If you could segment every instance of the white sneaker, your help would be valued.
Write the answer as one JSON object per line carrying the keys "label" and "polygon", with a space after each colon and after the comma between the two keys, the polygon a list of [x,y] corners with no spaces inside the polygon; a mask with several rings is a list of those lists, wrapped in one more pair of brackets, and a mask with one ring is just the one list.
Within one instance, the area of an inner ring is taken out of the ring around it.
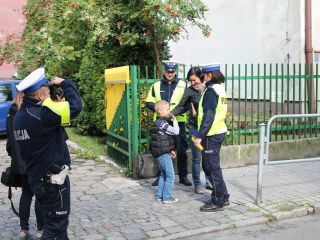
{"label": "white sneaker", "polygon": [[34,236],[36,240],[41,239],[43,234],[43,230],[40,231],[38,230],[36,231]]}
{"label": "white sneaker", "polygon": [[180,200],[173,198],[167,200],[163,200],[163,203],[166,204],[170,204],[178,202]]}
{"label": "white sneaker", "polygon": [[30,235],[28,230],[21,230],[19,234],[19,239],[23,240],[24,239],[28,239]]}

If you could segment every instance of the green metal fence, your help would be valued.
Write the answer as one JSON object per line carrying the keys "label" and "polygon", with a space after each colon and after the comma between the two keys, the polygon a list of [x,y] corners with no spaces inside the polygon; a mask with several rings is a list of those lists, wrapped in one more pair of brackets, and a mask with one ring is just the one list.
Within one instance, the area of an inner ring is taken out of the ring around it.
{"label": "green metal fence", "polygon": [[[225,144],[228,145],[258,143],[258,127],[259,123],[268,121],[269,118],[276,114],[303,113],[318,112],[319,102],[319,81],[318,64],[313,65],[299,64],[234,64],[221,66],[226,78],[225,87],[228,97],[228,115],[226,121],[228,128],[228,132]],[[134,65],[130,67],[130,77],[131,81],[129,91],[128,98],[130,98],[131,119],[130,120],[132,128],[131,134],[132,152],[131,156],[133,160],[137,159],[139,154],[150,153],[149,144],[150,139],[149,130],[152,123],[152,113],[147,109],[145,101],[148,91],[154,82],[157,81],[156,67],[140,67]],[[280,120],[274,123],[272,127],[272,140],[275,141],[311,137],[317,137],[319,133],[320,124],[317,119],[305,120],[306,119],[294,120]],[[178,71],[178,77],[184,79],[190,66],[179,66]]]}

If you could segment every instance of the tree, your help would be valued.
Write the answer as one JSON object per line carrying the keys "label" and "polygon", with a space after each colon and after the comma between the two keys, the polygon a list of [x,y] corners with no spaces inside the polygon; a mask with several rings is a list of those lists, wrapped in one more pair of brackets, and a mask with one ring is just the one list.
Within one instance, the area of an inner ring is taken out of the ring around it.
{"label": "tree", "polygon": [[169,57],[168,41],[172,40],[176,41],[183,37],[188,37],[187,28],[191,26],[198,26],[206,37],[210,34],[210,27],[201,22],[204,18],[204,12],[208,10],[200,0],[28,0],[24,8],[24,13],[27,21],[25,28],[21,36],[11,36],[6,43],[1,46],[0,64],[6,61],[14,61],[19,64],[18,73],[21,79],[38,67],[43,66],[46,70],[46,74],[49,79],[53,76],[58,76],[75,79],[79,87],[84,103],[84,107],[82,112],[75,122],[84,133],[95,134],[101,134],[105,132],[104,99],[104,69],[118,66],[134,64],[141,65],[152,65],[156,62],[159,75],[161,71],[161,60]]}
{"label": "tree", "polygon": [[161,62],[162,58],[161,53],[167,47],[170,40],[177,41],[182,37],[188,37],[188,33],[187,28],[197,26],[202,30],[203,35],[207,37],[210,36],[210,27],[206,24],[202,22],[204,19],[204,14],[208,9],[201,0],[131,0],[124,0],[120,1],[113,1],[118,3],[110,5],[110,17],[116,24],[115,30],[111,34],[118,39],[121,45],[134,45],[140,42],[145,42],[151,44],[153,48],[155,58],[154,59],[157,66],[158,73],[161,73]]}

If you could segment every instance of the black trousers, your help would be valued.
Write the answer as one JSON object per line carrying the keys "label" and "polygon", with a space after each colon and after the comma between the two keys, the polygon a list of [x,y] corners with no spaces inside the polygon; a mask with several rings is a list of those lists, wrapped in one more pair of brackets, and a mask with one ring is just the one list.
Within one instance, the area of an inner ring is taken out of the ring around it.
{"label": "black trousers", "polygon": [[[22,176],[21,174],[22,188],[22,193],[20,198],[19,207],[19,212],[20,224],[21,230],[29,230],[29,225],[30,209],[32,201],[34,194],[31,189],[28,183],[27,175],[23,174]],[[44,223],[44,219],[40,204],[36,197],[35,202],[35,212],[37,224],[37,230],[41,231],[42,229],[43,231]]]}
{"label": "black trousers", "polygon": [[44,214],[45,221],[44,230],[43,234],[42,239],[49,240],[53,239],[58,240],[68,240],[67,229],[69,221],[70,207],[70,183],[68,175],[63,185],[55,185],[45,186],[41,180],[31,185],[32,189],[39,201]]}
{"label": "black trousers", "polygon": [[175,141],[177,153],[177,164],[178,174],[180,178],[186,177],[188,173],[187,164],[187,156],[186,152],[188,147],[188,143],[186,137],[186,129],[185,122],[178,122],[180,130],[179,133],[179,135],[175,136]]}
{"label": "black trousers", "polygon": [[222,172],[220,166],[220,151],[222,143],[225,137],[225,133],[221,134],[206,137],[202,142],[202,146],[206,149],[202,153],[202,166],[205,173],[208,177],[210,182],[214,188],[212,192],[212,200],[214,204],[219,206],[223,206],[224,201],[228,199],[229,195],[224,181]]}

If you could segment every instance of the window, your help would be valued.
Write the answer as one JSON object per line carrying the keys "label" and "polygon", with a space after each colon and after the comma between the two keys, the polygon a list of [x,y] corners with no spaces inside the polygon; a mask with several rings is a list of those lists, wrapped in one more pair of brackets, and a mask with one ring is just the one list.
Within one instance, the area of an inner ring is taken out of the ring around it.
{"label": "window", "polygon": [[320,62],[320,51],[316,51],[318,50],[314,51],[314,61],[315,63]]}
{"label": "window", "polygon": [[4,85],[0,85],[0,103],[8,101],[13,101],[13,98],[11,86],[10,84],[6,84]]}

